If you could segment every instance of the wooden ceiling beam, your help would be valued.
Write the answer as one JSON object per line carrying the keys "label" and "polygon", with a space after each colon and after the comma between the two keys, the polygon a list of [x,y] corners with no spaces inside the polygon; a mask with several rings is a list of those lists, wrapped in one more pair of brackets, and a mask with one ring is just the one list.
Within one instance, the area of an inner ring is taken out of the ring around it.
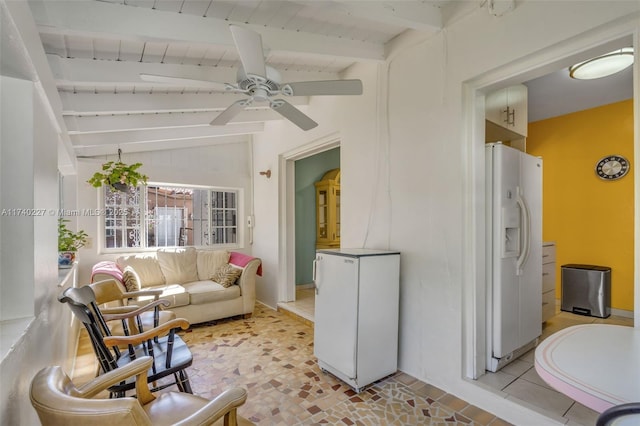
{"label": "wooden ceiling beam", "polygon": [[[237,100],[246,99],[246,95],[228,94],[219,94],[213,95],[206,93],[102,93],[83,92],[76,93],[62,91],[59,96],[62,100],[64,116],[128,114],[152,113],[221,111]],[[308,97],[287,97],[287,101],[296,106],[308,105]],[[256,102],[255,107],[261,106]]]}
{"label": "wooden ceiling beam", "polygon": [[[129,130],[181,128],[197,126],[207,126],[220,112],[190,112],[168,113],[135,114],[90,116],[64,116],[70,135],[75,135]],[[230,123],[251,123],[278,120],[284,119],[281,115],[270,109],[245,110],[232,119]]]}
{"label": "wooden ceiling beam", "polygon": [[185,149],[205,146],[229,144],[234,143],[246,143],[251,140],[251,135],[232,135],[230,136],[220,136],[212,138],[194,139],[175,141],[151,141],[122,145],[118,145],[106,143],[106,144],[82,147],[78,147],[74,150],[78,157],[91,157],[115,154],[119,148],[125,153],[147,152],[163,150]]}
{"label": "wooden ceiling beam", "polygon": [[[59,0],[48,2],[37,2],[32,5],[34,18],[41,32],[51,34],[68,34],[99,38],[122,39],[144,41],[170,41],[203,44],[225,45],[235,49],[230,31],[228,27],[231,22],[225,20],[124,5],[116,3],[93,1],[70,1]],[[265,48],[272,51],[282,51],[298,53],[310,53],[329,57],[346,58],[363,61],[384,61],[384,46],[380,43],[367,42],[305,32],[241,23],[236,23],[261,34]]]}
{"label": "wooden ceiling beam", "polygon": [[243,124],[229,124],[222,126],[197,126],[180,128],[158,129],[140,129],[78,135],[70,135],[74,148],[86,147],[106,144],[119,146],[124,145],[168,141],[175,141],[199,139],[208,139],[213,137],[235,135],[246,135],[264,131],[264,123],[245,123]]}
{"label": "wooden ceiling beam", "polygon": [[[79,87],[96,86],[111,86],[119,84],[133,86],[137,88],[154,88],[160,90],[169,87],[182,87],[193,88],[200,87],[204,90],[217,90],[218,85],[209,87],[206,82],[235,84],[237,79],[237,68],[219,66],[217,67],[210,66],[124,61],[100,60],[72,58],[64,58],[50,54],[46,57],[58,85],[75,85]],[[339,74],[332,72],[321,72],[286,70],[279,71],[282,78],[282,83],[291,82],[339,79]],[[168,84],[144,81],[139,75],[146,74],[169,76],[188,79],[200,80],[202,83],[195,81],[191,84]]]}

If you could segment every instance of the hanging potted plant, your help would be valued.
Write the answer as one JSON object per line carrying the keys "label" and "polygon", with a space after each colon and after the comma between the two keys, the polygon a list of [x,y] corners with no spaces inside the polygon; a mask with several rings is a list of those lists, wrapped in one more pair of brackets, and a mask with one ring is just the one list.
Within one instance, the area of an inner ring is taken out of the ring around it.
{"label": "hanging potted plant", "polygon": [[88,240],[88,236],[84,230],[74,232],[67,228],[66,223],[70,221],[60,218],[58,220],[58,267],[62,269],[66,268],[70,268],[75,260],[77,250],[87,244]]}
{"label": "hanging potted plant", "polygon": [[128,165],[121,161],[121,151],[119,148],[118,153],[118,161],[110,161],[102,165],[102,170],[94,174],[87,182],[95,187],[99,187],[107,185],[118,191],[126,192],[131,187],[135,187],[139,184],[146,184],[148,177],[138,171],[143,163],[136,163]]}

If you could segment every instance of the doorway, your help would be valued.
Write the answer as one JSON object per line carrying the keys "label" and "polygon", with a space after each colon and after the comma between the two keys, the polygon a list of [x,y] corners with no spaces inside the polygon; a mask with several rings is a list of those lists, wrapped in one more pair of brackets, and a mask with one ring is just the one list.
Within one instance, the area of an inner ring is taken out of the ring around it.
{"label": "doorway", "polygon": [[[339,156],[340,139],[339,134],[333,133],[294,150],[282,154],[279,161],[281,173],[280,190],[284,195],[280,202],[280,227],[283,231],[280,235],[280,246],[283,250],[284,260],[280,266],[281,274],[284,278],[279,285],[278,304],[296,301],[296,285],[299,279],[303,281],[309,278],[310,269],[302,274],[298,274],[298,262],[305,264],[304,254],[298,261],[296,248],[297,244],[296,201],[297,197],[296,190],[296,162],[310,158],[336,149]],[[315,219],[313,225],[313,245],[315,245]],[[315,246],[311,251],[315,257]],[[301,224],[300,226],[308,227],[308,224]],[[315,206],[315,191],[313,205]],[[306,228],[304,233],[309,232]],[[308,267],[311,268],[311,262]],[[308,284],[303,282],[299,284]]]}
{"label": "doorway", "polygon": [[295,253],[295,280],[294,301],[279,302],[277,306],[313,323],[315,315],[315,294],[313,280],[313,264],[315,257],[317,245],[317,238],[318,210],[316,205],[317,194],[316,182],[320,181],[326,172],[340,167],[340,148],[336,147],[294,161],[295,185],[295,201],[294,205],[295,227],[294,249]]}
{"label": "doorway", "polygon": [[[634,80],[638,80],[638,39],[633,23],[628,23],[625,28],[616,27],[602,28],[584,35],[578,40],[573,40],[551,48],[517,63],[511,64],[466,84],[464,88],[464,93],[469,129],[466,148],[467,160],[465,183],[468,188],[466,202],[467,218],[465,222],[464,262],[466,266],[463,290],[464,368],[466,379],[476,379],[484,373],[486,362],[486,330],[487,324],[486,299],[487,295],[485,243],[486,239],[484,199],[485,166],[484,161],[484,139],[485,95],[493,91],[537,78],[581,61],[616,49],[622,39],[631,40],[636,47],[634,71]],[[636,255],[634,263],[634,312],[640,312],[640,293],[639,262]],[[640,199],[640,175],[635,173],[634,195],[636,210]],[[636,216],[634,224],[634,247],[640,247],[639,221]],[[634,156],[636,163],[640,155],[640,139],[636,131],[634,135]],[[634,120],[636,129],[640,122],[637,97],[634,97]],[[640,326],[640,316],[635,314],[635,325]]]}

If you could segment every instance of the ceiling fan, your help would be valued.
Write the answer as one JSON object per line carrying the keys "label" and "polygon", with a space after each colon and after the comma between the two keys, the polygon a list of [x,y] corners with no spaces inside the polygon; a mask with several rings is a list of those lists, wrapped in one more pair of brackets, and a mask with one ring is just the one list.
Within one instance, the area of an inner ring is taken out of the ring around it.
{"label": "ceiling fan", "polygon": [[230,120],[254,102],[269,102],[269,107],[305,131],[317,126],[316,122],[285,100],[271,98],[279,95],[290,96],[343,95],[361,95],[363,90],[361,81],[357,79],[314,81],[282,83],[279,72],[275,69],[265,65],[262,42],[260,34],[236,25],[229,25],[242,64],[237,73],[237,82],[233,84],[149,74],[139,74],[142,80],[154,82],[192,85],[197,82],[222,91],[234,93],[245,93],[248,97],[232,104],[218,115],[209,125],[226,125]]}

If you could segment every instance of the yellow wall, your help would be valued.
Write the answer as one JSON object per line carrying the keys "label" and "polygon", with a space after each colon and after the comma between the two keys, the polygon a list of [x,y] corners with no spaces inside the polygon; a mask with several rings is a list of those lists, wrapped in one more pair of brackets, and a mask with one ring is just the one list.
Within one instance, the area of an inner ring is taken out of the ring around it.
{"label": "yellow wall", "polygon": [[[611,267],[612,295],[612,308],[633,311],[633,252],[633,175],[636,165],[632,163],[633,155],[633,119],[632,100],[621,102],[528,124],[527,153],[543,157],[543,240],[557,242],[556,296],[560,299],[560,266],[568,263],[591,264]],[[602,181],[595,173],[595,166],[599,159],[610,154],[622,155],[631,163],[630,172],[621,179],[614,181]]]}

